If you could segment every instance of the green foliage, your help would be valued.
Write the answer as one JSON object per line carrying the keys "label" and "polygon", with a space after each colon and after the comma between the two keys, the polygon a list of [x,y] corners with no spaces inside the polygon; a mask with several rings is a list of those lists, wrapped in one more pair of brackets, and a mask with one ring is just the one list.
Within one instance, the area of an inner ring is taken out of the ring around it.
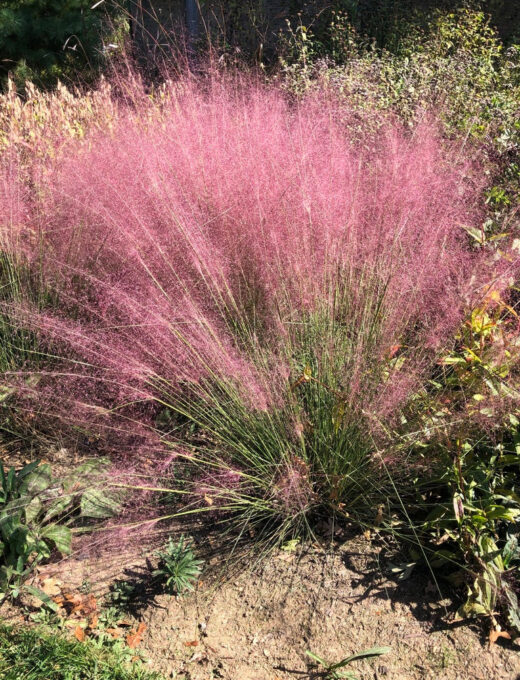
{"label": "green foliage", "polygon": [[110,28],[109,16],[113,16],[117,4],[110,1],[100,3],[93,10],[91,0],[61,0],[57,3],[52,0],[0,0],[0,52],[2,56],[2,67],[4,79],[8,71],[12,73],[17,81],[21,83],[31,80],[44,84],[52,84],[59,78],[70,76],[79,71],[87,72],[94,69],[101,59],[103,36]]}
{"label": "green foliage", "polygon": [[[520,462],[519,453],[507,453],[502,445],[494,447],[481,445],[473,450],[467,441],[454,456],[453,464],[446,469],[444,481],[452,491],[451,500],[447,495],[428,516],[424,527],[432,536],[431,565],[444,568],[450,579],[457,583],[467,583],[467,597],[458,614],[463,618],[482,616],[489,618],[494,628],[503,625],[520,633],[520,613],[514,584],[520,580],[520,566],[517,535],[520,506],[518,466]],[[463,565],[462,572],[457,565]]]}
{"label": "green foliage", "polygon": [[161,675],[145,671],[140,663],[131,665],[115,651],[97,647],[90,639],[80,643],[71,641],[60,635],[51,634],[41,629],[29,628],[15,628],[0,626],[0,676],[5,680],[18,680],[22,677],[26,680],[107,680],[161,680]]}
{"label": "green foliage", "polygon": [[313,42],[309,31],[292,33],[292,52],[289,59],[283,62],[285,72],[298,90],[311,88],[314,76],[329,83],[334,90],[343,94],[350,107],[367,111],[373,109],[390,112],[410,123],[426,110],[434,109],[440,113],[450,134],[467,132],[485,143],[491,142],[495,152],[511,161],[511,157],[519,148],[519,130],[517,109],[520,87],[520,51],[514,44],[506,50],[483,13],[463,9],[448,13],[436,13],[427,36],[410,30],[398,54],[376,50],[359,40],[354,29],[343,18],[344,54],[332,63],[315,62],[321,51]]}
{"label": "green foliage", "polygon": [[[487,291],[480,307],[473,310],[444,358],[442,367],[412,403],[410,417],[419,419],[423,440],[417,449],[436,470],[428,479],[418,478],[417,505],[411,508],[411,520],[416,522],[414,541],[420,540],[430,564],[466,588],[466,599],[459,611],[460,616],[483,616],[496,628],[503,626],[519,631],[520,617],[516,592],[520,578],[517,547],[518,519],[520,514],[519,363],[520,344],[516,306],[519,285],[512,279],[501,289]],[[487,195],[487,216],[480,228],[466,230],[476,249],[486,249],[493,259],[503,259],[505,267],[520,245],[516,215],[520,185],[520,125],[517,114],[520,97],[520,47],[512,45],[506,50],[483,12],[460,8],[456,11],[431,13],[427,32],[419,30],[417,22],[399,33],[399,45],[393,43],[394,52],[376,50],[357,40],[351,41],[339,64],[318,64],[319,48],[309,44],[309,35],[293,34],[293,59],[283,65],[293,89],[300,92],[312,89],[316,77],[344,96],[346,104],[355,110],[374,111],[397,116],[411,125],[428,110],[438,110],[448,135],[471,137],[484,153],[491,182]]]}
{"label": "green foliage", "polygon": [[306,651],[306,654],[315,662],[324,668],[324,678],[331,680],[338,680],[341,678],[345,678],[349,680],[357,680],[357,676],[349,671],[345,671],[339,670],[357,660],[373,658],[389,653],[392,649],[389,647],[375,647],[352,655],[336,663],[330,663],[310,651]]}
{"label": "green foliage", "polygon": [[159,564],[157,569],[153,571],[153,576],[165,584],[166,593],[181,595],[193,589],[194,583],[197,579],[201,571],[203,561],[196,558],[189,541],[186,541],[182,535],[176,544],[170,536],[167,544],[162,550],[157,552],[159,559]]}
{"label": "green foliage", "polygon": [[1,596],[6,596],[9,592],[14,598],[18,595],[20,585],[34,566],[41,560],[49,557],[53,546],[63,554],[69,553],[71,548],[71,531],[65,526],[54,523],[51,519],[64,511],[62,498],[52,498],[52,480],[50,466],[33,462],[17,472],[12,467],[6,472],[0,463],[0,530],[1,534],[0,551],[0,582]]}
{"label": "green foliage", "polygon": [[[60,481],[53,478],[50,465],[34,461],[17,472],[14,467],[6,471],[0,462],[0,599],[7,596],[18,597],[23,584],[37,564],[51,556],[53,549],[65,556],[71,552],[72,533],[70,526],[79,517],[96,519],[113,516],[120,508],[115,497],[92,486],[104,466],[102,461],[88,462],[79,467],[74,474]],[[93,503],[92,498],[95,490],[98,503]]]}
{"label": "green foliage", "polygon": [[358,34],[363,36],[379,48],[398,53],[412,34],[424,38],[428,36],[438,16],[461,9],[468,9],[481,12],[488,16],[492,25],[499,33],[502,39],[512,42],[520,35],[520,8],[507,0],[460,0],[456,3],[451,0],[334,0],[326,5],[327,10],[320,14],[316,21],[316,36],[326,45],[331,13],[344,13],[355,28]]}
{"label": "green foliage", "polygon": [[127,613],[128,609],[135,597],[136,593],[136,586],[124,580],[118,580],[112,584],[109,592],[105,598],[105,602],[106,608],[111,610],[118,618]]}
{"label": "green foliage", "polygon": [[[438,433],[428,442],[424,441],[425,455],[444,452],[444,466],[440,474],[441,492],[422,527],[431,538],[431,565],[445,568],[451,579],[467,584],[467,599],[458,612],[463,617],[486,616],[497,629],[503,624],[520,632],[520,611],[514,588],[520,577],[517,543],[518,525],[520,517],[520,453],[518,371],[520,359],[520,340],[516,331],[518,321],[515,309],[504,302],[499,291],[490,289],[481,307],[473,311],[457,337],[457,345],[444,358],[442,371],[428,395],[429,405],[424,412],[426,431]],[[472,235],[482,246],[495,248],[495,256],[499,253],[497,241],[486,240],[484,232]],[[464,570],[460,572],[457,565],[462,565]]]}

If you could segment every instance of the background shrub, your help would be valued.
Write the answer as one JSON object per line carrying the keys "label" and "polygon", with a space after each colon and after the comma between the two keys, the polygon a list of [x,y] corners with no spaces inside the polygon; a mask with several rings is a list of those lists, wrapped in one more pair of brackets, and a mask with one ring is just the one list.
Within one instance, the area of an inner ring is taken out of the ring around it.
{"label": "background shrub", "polygon": [[0,50],[2,57],[0,75],[4,81],[9,71],[21,85],[27,79],[46,85],[54,84],[58,78],[66,78],[80,74],[85,78],[88,74],[96,71],[107,49],[103,43],[103,36],[108,38],[114,29],[113,20],[121,9],[117,3],[103,2],[93,9],[94,3],[84,0],[62,0],[58,3],[47,0],[1,0],[0,5]]}

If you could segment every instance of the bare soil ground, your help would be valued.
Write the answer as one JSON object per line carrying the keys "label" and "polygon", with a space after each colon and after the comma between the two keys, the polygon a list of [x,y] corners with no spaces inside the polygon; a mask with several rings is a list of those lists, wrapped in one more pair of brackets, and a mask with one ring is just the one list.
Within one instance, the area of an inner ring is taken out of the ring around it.
{"label": "bare soil ground", "polygon": [[166,677],[187,680],[293,680],[320,677],[304,651],[310,650],[332,662],[372,646],[391,646],[392,652],[373,661],[361,661],[352,666],[360,680],[520,680],[520,643],[508,641],[489,647],[482,627],[452,622],[454,607],[448,598],[442,599],[428,572],[416,572],[400,583],[389,577],[389,562],[383,547],[358,536],[331,550],[319,545],[303,551],[273,553],[260,567],[225,578],[215,569],[205,575],[194,593],[177,598],[155,593],[149,587],[151,565],[136,553],[99,558],[70,560],[52,568],[52,576],[71,589],[90,581],[97,598],[101,598],[111,580],[122,578],[141,585],[141,599],[135,602],[134,620],[147,624],[141,646],[152,668],[162,671]]}

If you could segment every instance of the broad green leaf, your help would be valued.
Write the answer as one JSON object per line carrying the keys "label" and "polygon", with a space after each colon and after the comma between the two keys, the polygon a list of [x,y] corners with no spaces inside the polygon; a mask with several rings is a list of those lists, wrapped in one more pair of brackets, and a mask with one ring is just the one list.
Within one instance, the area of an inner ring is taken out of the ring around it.
{"label": "broad green leaf", "polygon": [[520,633],[520,612],[518,600],[516,594],[510,586],[506,586],[505,591],[506,596],[508,600],[508,605],[507,610],[509,623],[513,629]]}
{"label": "broad green leaf", "polygon": [[468,600],[458,609],[457,613],[458,617],[463,619],[477,616],[486,615],[490,612],[483,606],[472,600]]}
{"label": "broad green leaf", "polygon": [[7,479],[5,473],[5,471],[2,463],[0,463],[0,480],[2,488],[3,496],[4,496],[3,501],[4,503],[7,499],[7,495],[8,491],[7,486]]}
{"label": "broad green leaf", "polygon": [[281,546],[281,550],[287,552],[294,552],[297,548],[300,542],[300,538],[296,538],[288,541]]}
{"label": "broad green leaf", "polygon": [[19,517],[15,516],[6,516],[8,515],[0,517],[0,531],[6,543],[10,543],[13,538],[16,531],[20,525]]}
{"label": "broad green leaf", "polygon": [[29,585],[25,585],[24,588],[25,591],[37,598],[50,609],[55,612],[58,611],[58,605],[52,600],[50,596],[46,594],[43,590]]}
{"label": "broad green leaf", "polygon": [[7,400],[10,396],[16,392],[16,388],[10,388],[6,386],[0,386],[0,403],[1,403]]}
{"label": "broad green leaf", "polygon": [[37,518],[41,511],[43,506],[40,499],[37,495],[36,497],[32,498],[30,502],[25,506],[25,517],[27,522],[29,523],[33,522]]}
{"label": "broad green leaf", "polygon": [[100,474],[107,469],[109,463],[106,459],[103,458],[99,459],[89,459],[76,468],[74,472],[63,479],[62,485],[65,492],[71,492],[79,483],[85,486],[88,484],[88,480],[92,481],[92,478]]}
{"label": "broad green leaf", "polygon": [[520,515],[520,509],[497,507],[496,506],[491,509],[486,511],[486,515],[488,519],[492,519],[494,520],[499,519],[507,521],[514,522]]}
{"label": "broad green leaf", "polygon": [[25,479],[20,488],[21,493],[25,494],[34,495],[47,489],[52,484],[52,478],[51,467],[47,464],[43,464],[29,474]]}
{"label": "broad green leaf", "polygon": [[502,556],[506,570],[508,568],[510,563],[515,559],[520,558],[520,553],[518,541],[517,537],[515,535],[511,535],[508,539],[502,551]]}
{"label": "broad green leaf", "polygon": [[74,500],[72,496],[64,496],[56,499],[50,504],[44,517],[42,521],[43,525],[52,519],[61,515],[69,509],[72,504]]}
{"label": "broad green leaf", "polygon": [[41,536],[45,539],[52,542],[61,553],[65,555],[70,554],[71,550],[72,535],[69,528],[58,524],[52,524],[45,527],[41,533]]}
{"label": "broad green leaf", "polygon": [[121,505],[115,497],[108,494],[101,489],[93,488],[84,492],[81,499],[81,515],[85,517],[101,519],[113,517],[119,513],[121,509]]}
{"label": "broad green leaf", "polygon": [[40,465],[40,461],[34,461],[21,468],[23,469],[18,472],[18,479],[21,480],[28,476],[34,470]]}
{"label": "broad green leaf", "polygon": [[28,540],[29,536],[29,529],[24,526],[18,526],[15,531],[12,535],[10,540],[10,544],[14,547],[18,555],[28,554],[28,551],[30,543]]}

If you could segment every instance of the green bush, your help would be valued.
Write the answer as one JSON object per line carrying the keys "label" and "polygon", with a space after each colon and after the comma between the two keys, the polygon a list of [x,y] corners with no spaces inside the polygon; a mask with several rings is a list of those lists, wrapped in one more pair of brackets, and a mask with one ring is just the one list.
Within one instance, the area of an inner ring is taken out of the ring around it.
{"label": "green bush", "polygon": [[0,74],[5,78],[8,72],[12,72],[17,81],[22,83],[29,79],[44,84],[52,84],[59,78],[71,76],[81,71],[84,75],[95,69],[103,55],[102,37],[112,30],[111,21],[114,17],[117,3],[108,0],[91,9],[94,3],[89,0],[61,0],[57,3],[52,0],[0,0],[0,50],[2,61]]}

